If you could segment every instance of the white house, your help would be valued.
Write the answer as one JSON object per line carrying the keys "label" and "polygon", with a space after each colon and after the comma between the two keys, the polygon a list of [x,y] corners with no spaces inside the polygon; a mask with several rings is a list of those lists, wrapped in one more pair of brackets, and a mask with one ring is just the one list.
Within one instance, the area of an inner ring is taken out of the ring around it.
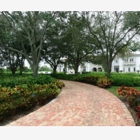
{"label": "white house", "polygon": [[122,58],[120,58],[116,57],[113,62],[112,65],[112,72],[139,72],[140,70],[140,51],[135,52],[131,53],[132,54],[126,57]]}
{"label": "white house", "polygon": [[[83,65],[80,65],[78,69],[78,72],[83,73],[81,72],[86,72],[99,71],[103,71],[103,69],[101,65],[97,65],[92,63],[87,62]],[[59,72],[63,72],[64,68],[64,65],[63,64],[59,64],[57,68],[58,73]],[[74,69],[71,69],[67,67],[66,70],[67,73],[69,74],[73,74],[74,73]]]}
{"label": "white house", "polygon": [[[140,72],[140,51],[135,51],[137,52],[130,53],[132,54],[128,56],[123,58],[118,57],[118,56],[113,60],[111,72]],[[80,74],[81,72],[85,72],[100,71],[104,71],[101,65],[94,65],[96,64],[86,62],[84,65],[85,66],[79,66],[78,72],[79,70]],[[58,66],[57,71],[59,72],[63,72],[64,67],[65,66],[61,64],[59,65]],[[72,69],[68,69],[67,67],[67,73],[74,73],[74,70]]]}

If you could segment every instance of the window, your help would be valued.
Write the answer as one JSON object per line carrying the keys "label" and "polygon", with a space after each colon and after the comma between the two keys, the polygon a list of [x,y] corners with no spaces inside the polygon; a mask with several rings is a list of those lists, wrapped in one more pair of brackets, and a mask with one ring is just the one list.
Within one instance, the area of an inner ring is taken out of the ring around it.
{"label": "window", "polygon": [[115,62],[118,63],[118,60],[116,58]]}
{"label": "window", "polygon": [[134,73],[136,71],[134,66]]}
{"label": "window", "polygon": [[128,62],[128,59],[125,59],[125,62]]}
{"label": "window", "polygon": [[128,72],[130,72],[130,68],[128,68]]}
{"label": "window", "polygon": [[134,61],[133,58],[130,58],[130,62]]}
{"label": "window", "polygon": [[102,71],[102,68],[100,67],[99,66],[98,71]]}

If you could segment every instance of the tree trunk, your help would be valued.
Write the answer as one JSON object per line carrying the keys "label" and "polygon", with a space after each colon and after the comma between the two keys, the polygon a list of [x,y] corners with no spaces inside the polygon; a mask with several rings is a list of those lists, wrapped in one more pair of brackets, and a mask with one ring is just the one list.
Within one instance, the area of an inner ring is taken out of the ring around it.
{"label": "tree trunk", "polygon": [[31,67],[33,71],[33,76],[34,78],[38,76],[38,64],[34,65],[36,64],[32,65],[32,67]]}
{"label": "tree trunk", "polygon": [[16,70],[16,68],[11,68],[11,71],[13,75],[15,74]]}
{"label": "tree trunk", "polygon": [[20,63],[19,69],[20,73],[21,76],[24,68],[24,63]]}
{"label": "tree trunk", "polygon": [[109,79],[111,74],[111,69],[107,69],[106,74],[106,75]]}
{"label": "tree trunk", "polygon": [[24,69],[20,67],[20,75],[22,75],[23,70]]}
{"label": "tree trunk", "polygon": [[106,75],[109,79],[111,75],[111,70],[112,62],[106,62],[108,63],[104,64],[104,68],[106,73]]}
{"label": "tree trunk", "polygon": [[25,58],[23,54],[22,57],[19,61],[20,62],[19,65],[20,74],[21,76],[24,68],[24,64]]}
{"label": "tree trunk", "polygon": [[77,64],[76,63],[74,68],[75,72],[76,76],[78,73],[78,69],[79,65]]}
{"label": "tree trunk", "polygon": [[57,65],[56,64],[53,68],[53,74],[56,74]]}

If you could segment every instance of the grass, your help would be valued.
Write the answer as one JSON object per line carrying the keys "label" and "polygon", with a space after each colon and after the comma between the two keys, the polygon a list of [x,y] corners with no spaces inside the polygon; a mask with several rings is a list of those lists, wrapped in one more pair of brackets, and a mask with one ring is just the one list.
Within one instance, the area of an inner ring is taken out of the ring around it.
{"label": "grass", "polygon": [[[112,86],[109,88],[105,90],[107,90],[113,94],[117,97],[119,98],[119,95],[118,95],[116,90],[121,87],[119,86]],[[140,87],[131,87],[134,88],[140,91]]]}
{"label": "grass", "polygon": [[105,89],[112,93],[119,98],[119,96],[116,91],[120,86],[110,86],[112,87]]}

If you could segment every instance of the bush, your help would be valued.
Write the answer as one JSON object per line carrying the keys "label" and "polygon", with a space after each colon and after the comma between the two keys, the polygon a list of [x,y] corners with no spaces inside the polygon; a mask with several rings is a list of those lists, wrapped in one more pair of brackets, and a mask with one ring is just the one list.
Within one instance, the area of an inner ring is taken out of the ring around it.
{"label": "bush", "polygon": [[70,74],[52,74],[50,75],[58,79],[69,80],[81,82],[88,83],[94,85],[96,85],[100,87],[105,88],[110,87],[112,83],[112,80],[104,76],[103,77],[104,73],[94,73],[96,74],[92,73],[87,73],[85,74],[80,74],[76,75]]}
{"label": "bush", "polygon": [[135,109],[136,111],[136,116],[139,120],[140,116],[140,105],[137,105],[139,106]]}
{"label": "bush", "polygon": [[97,86],[98,86],[102,88],[109,88],[111,86],[112,82],[112,80],[106,77],[99,77],[97,82]]}
{"label": "bush", "polygon": [[134,99],[137,101],[138,96],[139,98],[140,92],[134,88],[125,86],[121,86],[117,91],[117,93],[125,98],[128,102]]}
{"label": "bush", "polygon": [[115,73],[117,74],[113,74],[111,75],[112,85],[115,86],[132,86],[130,87],[136,86],[140,86],[140,80],[139,75],[135,74],[129,74],[131,75],[127,74],[119,74]]}
{"label": "bush", "polygon": [[56,86],[60,89],[61,89],[66,85],[62,82],[57,80],[54,82]]}
{"label": "bush", "polygon": [[35,84],[40,84],[40,85],[44,84],[53,83],[55,79],[48,75],[37,75],[39,76],[35,78],[33,77],[31,76],[33,75],[21,75],[23,76],[16,75],[16,78],[15,76],[11,76],[7,75],[8,76],[4,76],[3,79],[0,80],[0,85],[3,87],[14,87],[18,85],[26,84],[30,85]]}
{"label": "bush", "polygon": [[124,97],[129,104],[131,108],[132,107],[137,113],[137,117],[140,118],[140,92],[134,88],[130,87],[122,86],[117,90],[117,92],[119,95]]}
{"label": "bush", "polygon": [[77,81],[91,84],[96,85],[97,85],[97,83],[99,76],[87,75],[80,75],[78,76],[73,80]]}
{"label": "bush", "polygon": [[111,86],[112,82],[109,78],[102,76],[87,75],[80,75],[76,77],[75,80],[76,81],[87,83],[94,85],[96,85],[102,88],[106,88]]}
{"label": "bush", "polygon": [[4,75],[4,71],[1,67],[0,70],[0,76]]}
{"label": "bush", "polygon": [[60,92],[60,89],[65,86],[64,85],[62,82],[56,81],[53,83],[41,85],[37,84],[28,85],[26,84],[17,86],[13,88],[7,87],[0,87],[0,120],[2,120],[9,116],[11,116],[19,112],[20,111],[24,110],[29,109],[37,105],[37,104],[41,104],[41,105],[47,102],[48,101],[52,100],[53,98],[57,97]]}
{"label": "bush", "polygon": [[77,75],[71,74],[65,74],[62,73],[58,74],[51,74],[49,75],[57,79],[69,80],[73,81],[76,76]]}

